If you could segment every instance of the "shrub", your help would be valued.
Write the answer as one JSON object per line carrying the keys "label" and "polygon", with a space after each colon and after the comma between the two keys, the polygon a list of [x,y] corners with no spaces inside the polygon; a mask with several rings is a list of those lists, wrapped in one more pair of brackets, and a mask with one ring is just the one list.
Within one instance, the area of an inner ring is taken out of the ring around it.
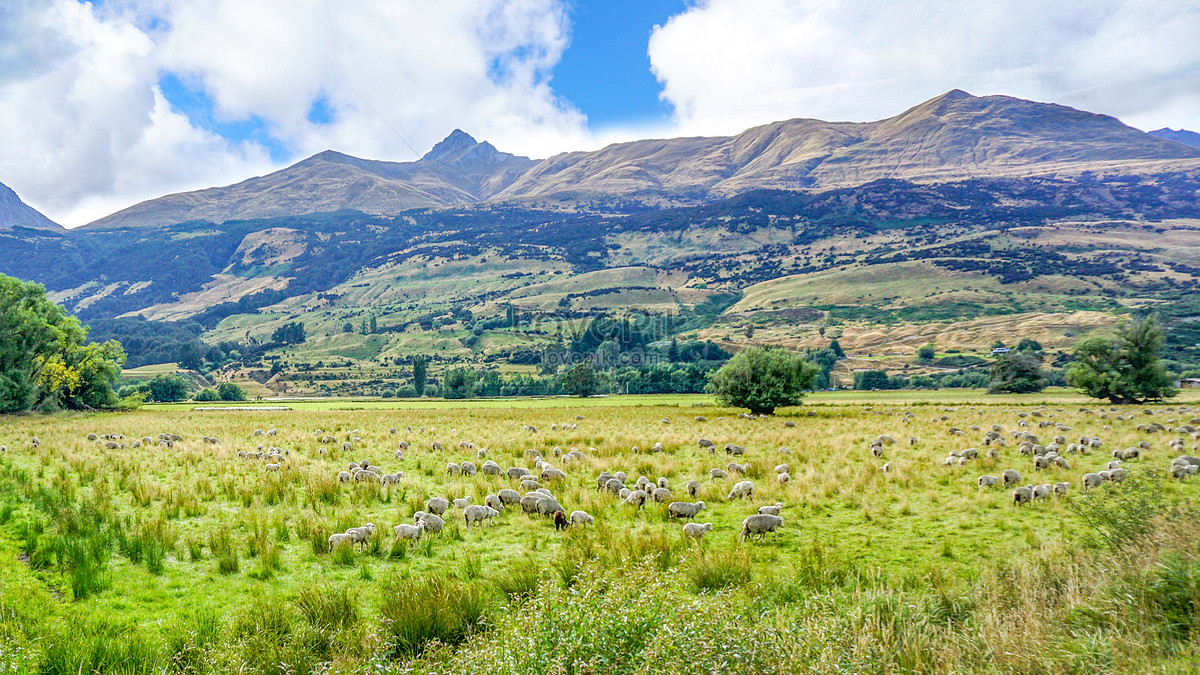
{"label": "shrub", "polygon": [[795,405],[800,403],[804,390],[809,389],[820,370],[817,365],[807,362],[803,356],[778,348],[751,347],[738,353],[710,377],[708,388],[723,405],[747,408],[754,414],[772,414],[776,407]]}

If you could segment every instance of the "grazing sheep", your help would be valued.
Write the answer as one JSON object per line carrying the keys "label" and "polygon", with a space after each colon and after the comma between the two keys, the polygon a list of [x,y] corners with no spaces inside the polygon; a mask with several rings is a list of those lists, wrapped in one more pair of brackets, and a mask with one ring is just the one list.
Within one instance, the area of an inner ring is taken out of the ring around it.
{"label": "grazing sheep", "polygon": [[699,447],[709,450],[710,453],[715,452],[715,444],[711,440],[704,438],[700,438],[698,441]]}
{"label": "grazing sheep", "polygon": [[334,533],[328,539],[328,547],[331,551],[340,546],[348,546],[353,545],[354,541],[352,535],[345,533]]}
{"label": "grazing sheep", "polygon": [[566,474],[558,469],[547,467],[541,471],[541,480],[545,482],[556,481],[561,481],[566,479]]}
{"label": "grazing sheep", "polygon": [[374,532],[375,528],[374,523],[367,523],[366,525],[354,528],[349,528],[345,534],[351,535],[352,541],[360,545],[360,547],[365,547],[365,545]]}
{"label": "grazing sheep", "polygon": [[483,505],[470,505],[465,507],[463,511],[466,529],[469,530],[472,523],[476,523],[483,524],[488,520],[497,516],[499,513],[496,509]]}
{"label": "grazing sheep", "polygon": [[727,474],[723,469],[715,468],[709,471],[710,480],[725,479],[727,478]]}
{"label": "grazing sheep", "polygon": [[461,463],[460,468],[461,472],[463,476],[472,476],[476,474],[477,470],[476,466],[474,463],[467,461]]}
{"label": "grazing sheep", "polygon": [[398,484],[403,476],[403,472],[395,472],[397,473],[385,474],[381,477],[382,484]]}
{"label": "grazing sheep", "polygon": [[557,532],[567,528],[571,524],[565,513],[562,510],[554,511],[553,517],[554,525]]}
{"label": "grazing sheep", "polygon": [[1065,496],[1069,493],[1070,483],[1068,482],[1056,482],[1053,486],[1053,491],[1056,496]]}
{"label": "grazing sheep", "polygon": [[712,530],[712,523],[699,524],[691,522],[683,524],[683,533],[685,537],[694,539],[698,542],[701,541],[704,535]]}
{"label": "grazing sheep", "polygon": [[746,449],[742,446],[730,444],[725,444],[725,450],[728,455],[744,455]]}
{"label": "grazing sheep", "polygon": [[624,487],[623,486],[617,494],[618,498],[623,502],[633,491],[629,489]]}
{"label": "grazing sheep", "polygon": [[536,490],[540,488],[541,484],[536,480],[532,478],[528,478],[521,481],[519,487],[523,490],[528,492]]}
{"label": "grazing sheep", "polygon": [[371,471],[360,469],[352,474],[355,482],[367,481],[374,482],[382,482],[382,478],[380,474]]}
{"label": "grazing sheep", "polygon": [[432,535],[440,533],[444,526],[445,522],[442,518],[437,515],[418,510],[414,515],[414,523],[423,524],[426,532]]}
{"label": "grazing sheep", "polygon": [[1048,499],[1053,493],[1053,486],[1050,484],[1041,484],[1033,487],[1033,498],[1035,501],[1039,499]]}
{"label": "grazing sheep", "polygon": [[572,525],[594,524],[594,517],[581,510],[575,510],[570,515],[570,521]]}
{"label": "grazing sheep", "polygon": [[790,473],[790,464],[781,464],[774,467],[776,474]]}
{"label": "grazing sheep", "polygon": [[459,465],[452,462],[447,464],[447,473],[450,475],[458,475],[461,470]]}
{"label": "grazing sheep", "polygon": [[745,464],[745,465],[734,462],[727,463],[726,469],[729,473],[733,473],[742,474],[746,472],[750,464]]}
{"label": "grazing sheep", "polygon": [[782,473],[777,475],[777,480],[781,485],[786,484],[790,481],[790,473]]}
{"label": "grazing sheep", "polygon": [[498,495],[486,495],[483,501],[484,505],[494,509],[498,512],[502,512],[504,509],[504,504]]}
{"label": "grazing sheep", "polygon": [[752,481],[742,481],[735,484],[727,497],[730,500],[734,499],[745,498],[753,496],[754,488]]}
{"label": "grazing sheep", "polygon": [[1090,488],[1099,487],[1103,482],[1104,478],[1098,473],[1089,472],[1084,474],[1081,478],[1081,491],[1086,493]]}
{"label": "grazing sheep", "polygon": [[480,469],[481,472],[486,475],[494,475],[498,476],[503,474],[503,471],[499,465],[493,461],[489,460],[484,462]]}
{"label": "grazing sheep", "polygon": [[265,470],[269,472],[279,472],[282,467],[282,463],[269,463],[264,465]]}
{"label": "grazing sheep", "polygon": [[450,507],[449,501],[441,497],[432,497],[426,501],[426,511],[440,516],[446,512]]}
{"label": "grazing sheep", "polygon": [[414,525],[404,524],[399,524],[393,527],[396,542],[409,538],[414,546],[420,542],[419,541],[426,530],[426,524],[422,521]]}
{"label": "grazing sheep", "polygon": [[627,505],[632,505],[640,507],[644,506],[648,496],[645,490],[641,489],[638,489],[631,492],[622,502]]}
{"label": "grazing sheep", "polygon": [[1007,469],[1002,472],[1002,480],[1005,487],[1019,483],[1022,479],[1022,476],[1016,471],[1011,469]]}
{"label": "grazing sheep", "polygon": [[990,487],[997,485],[1000,479],[998,477],[991,475],[981,475],[978,479],[978,484],[979,488]]}
{"label": "grazing sheep", "polygon": [[512,467],[505,472],[509,479],[516,480],[531,475],[527,469],[519,467]]}
{"label": "grazing sheep", "polygon": [[1017,487],[1012,493],[1013,503],[1019,506],[1031,502],[1034,497],[1033,485]]}
{"label": "grazing sheep", "polygon": [[453,500],[452,503],[453,508],[458,509],[464,509],[471,504],[471,500],[468,496],[463,498],[458,498]]}
{"label": "grazing sheep", "polygon": [[700,483],[695,480],[691,480],[686,483],[686,489],[690,497],[695,498],[698,494],[700,487]]}
{"label": "grazing sheep", "polygon": [[659,487],[661,488],[655,488],[649,493],[651,498],[660,503],[669,501],[673,496],[669,489]]}
{"label": "grazing sheep", "polygon": [[780,516],[764,514],[758,514],[747,517],[743,522],[743,526],[740,539],[744,541],[749,537],[757,536],[760,540],[764,538],[766,533],[772,533],[774,538],[777,538],[778,529],[784,525],[784,519]]}
{"label": "grazing sheep", "polygon": [[704,501],[694,502],[671,502],[668,506],[668,513],[670,518],[679,518],[694,519],[697,513],[706,508]]}
{"label": "grazing sheep", "polygon": [[539,514],[545,516],[549,516],[557,512],[562,512],[563,508],[555,498],[545,495],[541,495],[536,505],[536,509]]}
{"label": "grazing sheep", "polygon": [[1112,470],[1109,474],[1108,480],[1115,483],[1123,481],[1128,475],[1128,473],[1124,468],[1120,468]]}
{"label": "grazing sheep", "polygon": [[777,516],[781,515],[782,503],[777,502],[773,505],[762,506],[757,510],[758,514],[767,515],[773,515]]}
{"label": "grazing sheep", "polygon": [[516,490],[506,488],[498,491],[497,496],[501,503],[506,505],[517,504],[520,502],[521,496]]}

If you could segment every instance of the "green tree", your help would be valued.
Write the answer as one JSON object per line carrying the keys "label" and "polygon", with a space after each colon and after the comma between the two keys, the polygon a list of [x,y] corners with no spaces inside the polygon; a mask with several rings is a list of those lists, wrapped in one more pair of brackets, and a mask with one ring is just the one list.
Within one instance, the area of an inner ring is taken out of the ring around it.
{"label": "green tree", "polygon": [[680,359],[678,342],[676,337],[672,337],[671,341],[669,345],[667,354],[668,360],[673,363],[678,362]]}
{"label": "green tree", "polygon": [[804,390],[810,388],[819,371],[818,366],[809,362],[802,356],[780,348],[751,347],[740,351],[710,377],[708,387],[722,405],[749,408],[753,414],[772,414],[777,407],[800,404]]}
{"label": "green tree", "polygon": [[352,333],[354,329],[352,322],[345,322],[342,327],[342,333]]}
{"label": "green tree", "polygon": [[1042,345],[1037,341],[1030,338],[1024,338],[1019,341],[1015,348],[1016,351],[1023,352],[1033,351],[1034,352],[1042,352],[1044,349]]}
{"label": "green tree", "polygon": [[922,363],[929,363],[936,357],[936,349],[934,343],[927,343],[918,349],[917,354],[918,361]]}
{"label": "green tree", "polygon": [[1174,396],[1177,392],[1172,386],[1172,380],[1158,356],[1166,340],[1162,331],[1152,317],[1136,323],[1121,325],[1115,339],[1100,337],[1088,338],[1074,349],[1074,360],[1067,369],[1067,382],[1093,398],[1104,398],[1116,404],[1145,402]]}
{"label": "green tree", "polygon": [[163,373],[155,376],[147,383],[151,400],[158,402],[176,402],[186,400],[191,387],[188,381],[176,373]]}
{"label": "green tree", "polygon": [[245,401],[247,397],[244,390],[237,384],[230,382],[220,383],[216,391],[222,401]]}
{"label": "green tree", "polygon": [[0,413],[11,413],[34,409],[113,407],[118,403],[113,387],[120,374],[120,367],[124,362],[124,353],[119,343],[112,341],[101,344],[84,344],[88,329],[47,298],[43,286],[0,275]]}
{"label": "green tree", "polygon": [[1042,391],[1047,384],[1041,368],[1042,361],[1035,351],[1019,351],[1001,355],[991,367],[988,393],[1029,393]]}
{"label": "green tree", "polygon": [[458,367],[447,370],[442,378],[441,386],[443,399],[464,399],[473,397],[478,373],[471,369],[462,367]]}
{"label": "green tree", "polygon": [[845,353],[837,339],[833,339],[830,344],[829,347],[839,359],[841,358],[845,358]]}
{"label": "green tree", "polygon": [[574,366],[563,374],[562,385],[564,393],[585,398],[595,393],[598,383],[595,371],[590,362],[585,361]]}
{"label": "green tree", "polygon": [[428,361],[426,357],[421,355],[413,356],[413,381],[416,397],[423,397],[427,382],[427,375]]}
{"label": "green tree", "polygon": [[212,402],[221,400],[217,391],[210,388],[203,388],[193,396],[193,400],[199,402]]}
{"label": "green tree", "polygon": [[374,334],[378,333],[378,328],[377,317],[374,315],[372,315],[369,320],[369,330],[370,334]]}
{"label": "green tree", "polygon": [[203,364],[203,354],[198,343],[194,342],[188,342],[180,346],[178,361],[179,367],[190,370],[199,370]]}
{"label": "green tree", "polygon": [[853,388],[856,390],[862,390],[866,391],[875,390],[885,390],[893,388],[891,385],[891,381],[886,371],[880,370],[866,370],[853,372]]}
{"label": "green tree", "polygon": [[299,344],[304,342],[307,338],[305,324],[301,322],[290,322],[275,329],[272,334],[271,341],[282,344]]}

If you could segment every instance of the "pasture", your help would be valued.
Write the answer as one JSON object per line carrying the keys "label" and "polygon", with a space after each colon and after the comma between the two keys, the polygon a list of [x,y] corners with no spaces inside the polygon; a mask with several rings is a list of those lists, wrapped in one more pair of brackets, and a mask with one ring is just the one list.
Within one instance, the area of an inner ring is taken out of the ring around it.
{"label": "pasture", "polygon": [[[0,419],[0,635],[0,672],[530,672],[1187,672],[1198,659],[1197,477],[1178,482],[1166,477],[1173,457],[1196,453],[1199,409],[1185,404],[1115,409],[1059,394],[973,399],[859,393],[822,396],[768,418],[748,419],[703,397],[472,402],[331,409],[326,403],[297,401],[289,411],[195,411],[176,405],[122,414],[71,414]],[[552,520],[509,504],[495,519],[466,528],[461,507],[446,511],[444,529],[417,542],[393,541],[392,526],[411,523],[430,497],[483,499],[506,488],[527,492],[507,476],[450,474],[448,464],[493,462],[536,472],[534,451],[566,477],[542,482],[568,513],[582,509],[596,521],[558,531]],[[1063,456],[1070,465],[1038,471],[1018,449],[1022,432],[1052,439],[1101,438],[1099,447]],[[596,486],[601,471],[665,481],[673,497],[638,508]],[[1032,484],[1070,482],[1069,494],[1014,507],[1010,488],[979,488],[977,477],[1011,468]],[[1142,445],[1141,457],[1124,463],[1130,478],[1080,495],[1080,475],[1106,468],[1113,450]],[[742,542],[742,521],[761,506],[781,503],[784,526],[776,536]],[[695,522],[713,524],[700,543],[686,539],[667,502],[704,500]],[[360,460],[403,475],[397,483],[339,481],[338,474]],[[377,528],[362,545],[328,549],[329,536],[370,522]],[[978,447],[980,458],[945,466],[948,453]],[[752,481],[752,497],[729,498],[734,483]],[[874,453],[871,443],[885,434],[895,440]],[[789,482],[778,481],[775,466],[788,464]],[[726,443],[745,447],[744,455],[727,455]],[[694,500],[685,489],[690,479],[701,484]],[[282,458],[253,457],[276,447]],[[983,442],[995,429],[1005,444]]]}

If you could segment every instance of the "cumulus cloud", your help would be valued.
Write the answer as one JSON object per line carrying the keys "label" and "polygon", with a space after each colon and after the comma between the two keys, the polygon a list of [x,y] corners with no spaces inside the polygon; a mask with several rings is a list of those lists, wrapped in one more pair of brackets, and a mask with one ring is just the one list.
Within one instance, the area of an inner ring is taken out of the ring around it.
{"label": "cumulus cloud", "polygon": [[[7,150],[0,159],[0,179],[49,216],[68,225],[79,225],[137,201],[170,192],[233,182],[278,167],[281,158],[290,161],[329,148],[373,158],[409,161],[458,126],[505,149],[538,156],[586,142],[586,121],[580,113],[554,95],[546,80],[567,43],[566,19],[560,0],[364,0],[350,4],[337,0],[113,0],[98,6],[74,0],[27,0],[0,7],[0,140]],[[210,109],[202,112],[175,108],[159,82],[168,76],[189,86]],[[216,133],[212,124],[253,123],[267,139]]]}
{"label": "cumulus cloud", "polygon": [[654,31],[649,46],[650,62],[683,133],[732,133],[767,121],[799,117],[859,121],[883,118],[951,89],[964,89],[976,95],[1003,94],[1058,103],[1115,116],[1144,130],[1169,125],[1200,126],[1200,6],[1186,0],[967,0],[960,2],[914,0],[865,3],[852,0],[701,0]]}

